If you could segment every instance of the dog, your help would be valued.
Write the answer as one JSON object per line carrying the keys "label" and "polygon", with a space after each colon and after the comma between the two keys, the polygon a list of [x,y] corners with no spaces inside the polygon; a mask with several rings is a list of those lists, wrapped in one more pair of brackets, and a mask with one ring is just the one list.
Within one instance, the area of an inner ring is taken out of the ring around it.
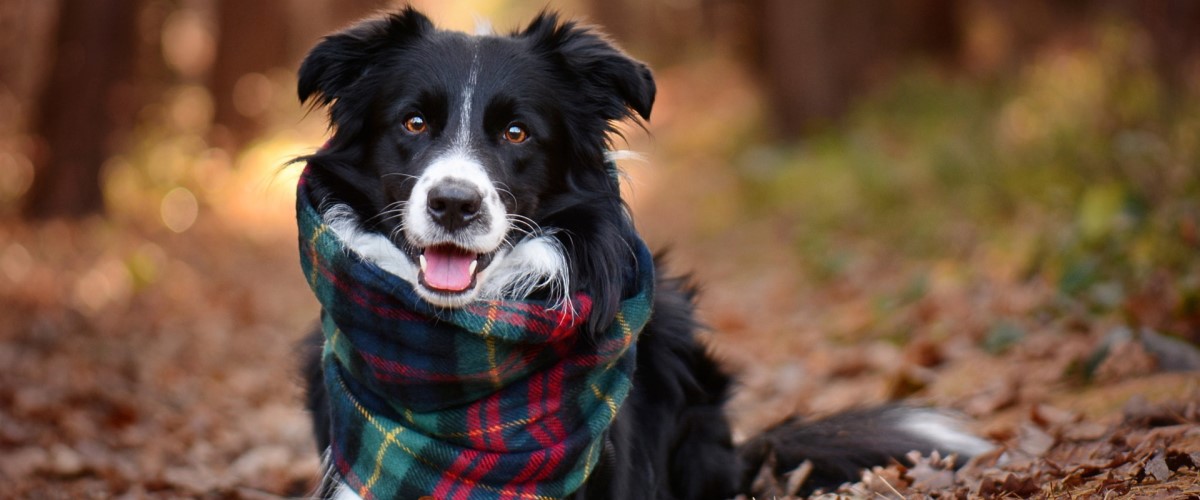
{"label": "dog", "polygon": [[[580,439],[579,457],[557,457],[574,464],[562,489],[549,490],[532,480],[513,490],[483,485],[483,478],[505,467],[457,444],[451,465],[434,466],[441,452],[405,446],[398,440],[421,432],[379,427],[379,450],[349,458],[329,451],[360,446],[365,437],[345,428],[370,430],[384,412],[401,421],[416,422],[412,408],[376,393],[350,398],[347,413],[338,413],[332,378],[374,355],[368,350],[331,365],[341,353],[330,339],[350,330],[330,308],[350,302],[369,308],[389,289],[364,295],[337,279],[321,293],[325,328],[305,340],[304,374],[317,443],[329,470],[319,495],[338,498],[379,497],[371,488],[393,468],[428,467],[436,488],[396,479],[391,495],[466,498],[721,499],[748,492],[753,477],[768,459],[781,474],[808,460],[814,465],[804,492],[858,479],[861,469],[899,459],[912,450],[967,458],[991,448],[941,411],[905,406],[888,406],[847,412],[813,422],[795,417],[736,445],[723,409],[734,381],[696,339],[695,291],[686,279],[665,274],[660,261],[639,257],[641,241],[621,196],[610,152],[618,121],[649,121],[657,89],[651,69],[621,51],[598,31],[545,12],[511,35],[459,33],[439,29],[425,16],[410,7],[368,19],[323,39],[304,59],[297,78],[300,102],[328,110],[332,137],[321,150],[296,160],[307,164],[303,190],[319,219],[311,241],[335,235],[341,247],[329,255],[352,255],[355,263],[382,269],[367,274],[394,279],[412,294],[418,320],[438,328],[452,315],[505,301],[535,301],[563,314],[555,321],[575,324],[569,351],[575,360],[590,359],[588,349],[602,350],[601,337],[625,324],[641,272],[651,272],[651,313],[604,362],[582,365],[625,372],[604,372],[629,383],[596,400],[610,405],[585,416],[601,424]],[[459,405],[463,391],[455,388],[411,404],[443,412],[458,424],[453,405],[438,405],[439,394]],[[516,461],[510,483],[525,479],[549,455],[542,450]],[[547,434],[559,410],[546,410],[526,420],[542,420],[527,432]],[[460,342],[451,334],[437,334],[415,350]],[[381,336],[385,341],[417,335],[403,326]],[[463,436],[478,438],[484,424],[465,421]],[[382,456],[399,453],[406,465],[394,466]],[[574,386],[563,389],[580,398],[589,396]],[[525,405],[550,406],[537,395]],[[383,410],[363,410],[364,400]],[[546,449],[567,449],[551,441]]]}

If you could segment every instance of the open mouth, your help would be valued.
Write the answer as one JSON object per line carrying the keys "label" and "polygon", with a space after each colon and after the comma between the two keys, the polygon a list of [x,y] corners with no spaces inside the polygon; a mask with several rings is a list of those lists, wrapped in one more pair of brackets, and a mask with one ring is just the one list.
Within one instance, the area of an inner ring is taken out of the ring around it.
{"label": "open mouth", "polygon": [[450,244],[440,244],[418,250],[417,258],[420,270],[418,277],[420,284],[431,290],[447,294],[459,294],[471,290],[477,283],[477,276],[491,263],[494,253],[481,254]]}

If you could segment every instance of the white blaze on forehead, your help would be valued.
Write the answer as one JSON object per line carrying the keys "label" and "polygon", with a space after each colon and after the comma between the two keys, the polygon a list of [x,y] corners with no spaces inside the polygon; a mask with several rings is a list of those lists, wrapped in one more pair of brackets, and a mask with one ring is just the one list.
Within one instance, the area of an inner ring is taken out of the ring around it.
{"label": "white blaze on forehead", "polygon": [[458,129],[454,139],[454,144],[456,149],[465,150],[470,148],[470,129],[473,99],[473,93],[478,81],[479,65],[479,54],[477,42],[472,45],[472,61],[467,81],[462,92],[462,101],[459,116]]}
{"label": "white blaze on forehead", "polygon": [[474,27],[474,34],[478,36],[485,36],[494,35],[495,31],[490,20],[481,16],[477,15],[473,18],[475,22]]}
{"label": "white blaze on forehead", "polygon": [[[498,192],[481,163],[464,149],[454,148],[444,155],[435,159],[419,177],[410,196],[404,218],[406,235],[411,243],[422,248],[433,244],[450,243],[481,253],[493,252],[502,243],[508,228],[507,216]],[[451,235],[430,219],[427,209],[429,190],[444,182],[462,182],[474,188],[481,194],[483,202],[481,213],[487,220],[487,226],[480,231]]]}

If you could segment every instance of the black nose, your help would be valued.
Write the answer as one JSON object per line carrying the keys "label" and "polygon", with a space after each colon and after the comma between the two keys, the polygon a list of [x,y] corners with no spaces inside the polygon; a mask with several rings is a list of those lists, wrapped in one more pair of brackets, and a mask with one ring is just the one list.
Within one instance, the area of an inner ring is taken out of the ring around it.
{"label": "black nose", "polygon": [[461,182],[442,182],[430,189],[427,200],[427,211],[433,220],[448,230],[454,230],[463,228],[479,217],[483,200],[482,195],[478,190],[471,186]]}

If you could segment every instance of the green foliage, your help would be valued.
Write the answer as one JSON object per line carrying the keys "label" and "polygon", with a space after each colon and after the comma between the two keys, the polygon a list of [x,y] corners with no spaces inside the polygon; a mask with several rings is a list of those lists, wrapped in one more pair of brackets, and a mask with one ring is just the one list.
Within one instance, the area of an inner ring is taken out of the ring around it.
{"label": "green foliage", "polygon": [[[832,242],[869,238],[883,251],[910,261],[970,255],[984,248],[1006,249],[1013,264],[1056,283],[1065,301],[1099,312],[1126,314],[1132,323],[1147,321],[1128,298],[1163,284],[1156,276],[1169,276],[1163,307],[1177,321],[1155,326],[1182,334],[1200,327],[1194,313],[1200,272],[1200,236],[1200,100],[1182,89],[1167,87],[1137,50],[1128,31],[1113,27],[1100,29],[1090,48],[1048,50],[1012,76],[991,80],[944,77],[931,68],[917,67],[863,101],[844,127],[807,138],[778,155],[748,155],[740,176],[755,210],[794,214],[799,236],[797,248],[819,277],[837,276],[849,257]],[[1015,243],[1024,239],[1035,242],[1027,251]]]}
{"label": "green foliage", "polygon": [[1025,336],[1025,332],[1021,327],[1014,323],[1009,321],[1001,321],[992,326],[984,340],[982,348],[992,354],[1000,354],[1021,341]]}

